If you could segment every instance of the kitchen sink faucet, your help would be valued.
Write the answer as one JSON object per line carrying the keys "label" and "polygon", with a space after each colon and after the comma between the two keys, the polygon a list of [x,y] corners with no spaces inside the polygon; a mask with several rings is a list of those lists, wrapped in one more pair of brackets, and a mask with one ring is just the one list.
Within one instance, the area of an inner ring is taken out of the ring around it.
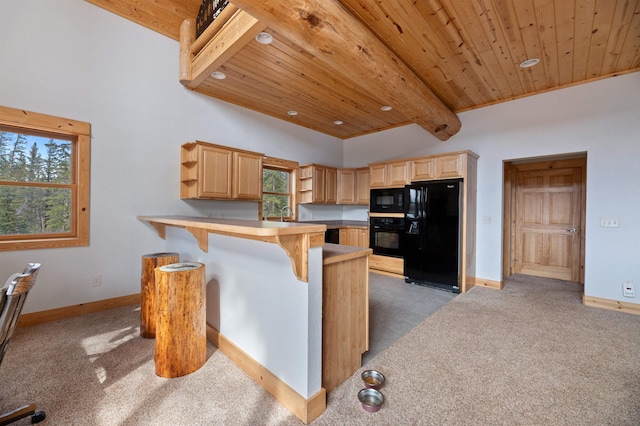
{"label": "kitchen sink faucet", "polygon": [[293,219],[294,213],[291,207],[287,205],[281,209],[281,222],[284,222],[285,213],[286,209]]}

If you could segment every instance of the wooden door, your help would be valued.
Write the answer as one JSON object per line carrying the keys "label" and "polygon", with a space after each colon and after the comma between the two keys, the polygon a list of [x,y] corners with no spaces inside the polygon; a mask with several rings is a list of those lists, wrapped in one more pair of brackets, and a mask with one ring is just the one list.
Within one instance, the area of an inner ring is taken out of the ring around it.
{"label": "wooden door", "polygon": [[550,168],[543,170],[528,170],[515,170],[515,205],[513,273],[529,275],[573,281],[581,281],[582,196],[583,186],[583,167]]}

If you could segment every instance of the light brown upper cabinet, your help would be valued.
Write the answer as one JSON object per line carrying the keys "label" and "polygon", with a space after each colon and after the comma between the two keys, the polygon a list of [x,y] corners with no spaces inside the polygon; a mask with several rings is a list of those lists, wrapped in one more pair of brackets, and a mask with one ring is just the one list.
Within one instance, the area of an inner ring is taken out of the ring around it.
{"label": "light brown upper cabinet", "polygon": [[411,181],[420,180],[427,180],[435,178],[434,165],[434,158],[430,157],[421,158],[415,159],[411,161]]}
{"label": "light brown upper cabinet", "polygon": [[234,151],[233,156],[234,160],[233,164],[234,170],[233,174],[234,182],[232,186],[232,198],[246,200],[262,200],[263,176],[263,154],[253,153],[242,151]]}
{"label": "light brown upper cabinet", "polygon": [[337,204],[337,169],[332,167],[325,167],[325,203],[330,204]]}
{"label": "light brown upper cabinet", "polygon": [[463,152],[437,156],[420,157],[411,159],[411,181],[418,181],[436,179],[456,178],[463,177],[465,173],[466,158],[467,154]]}
{"label": "light brown upper cabinet", "polygon": [[338,191],[338,195],[337,204],[355,204],[356,196],[356,173],[355,169],[339,169],[337,173]]}
{"label": "light brown upper cabinet", "polygon": [[461,153],[459,154],[455,154],[443,156],[438,156],[434,158],[435,166],[435,177],[439,179],[442,178],[451,178],[462,177],[465,173],[465,166],[467,157],[467,153]]}
{"label": "light brown upper cabinet", "polygon": [[181,148],[181,179],[180,198],[185,199],[213,199],[236,200],[262,200],[262,164],[263,154],[197,141],[183,144]]}
{"label": "light brown upper cabinet", "polygon": [[356,187],[355,194],[356,197],[355,204],[365,205],[369,205],[370,197],[370,176],[368,167],[356,169],[356,176],[355,183]]}
{"label": "light brown upper cabinet", "polygon": [[369,205],[369,199],[370,190],[369,185],[369,170],[368,166],[363,168],[351,169],[337,169],[338,183],[338,193],[337,204],[354,204]]}
{"label": "light brown upper cabinet", "polygon": [[299,203],[335,204],[337,200],[337,168],[315,164],[310,164],[299,167],[298,179]]}
{"label": "light brown upper cabinet", "polygon": [[410,182],[410,178],[409,174],[410,170],[410,162],[406,160],[398,161],[369,164],[370,182],[370,187],[373,188],[396,187],[402,187]]}

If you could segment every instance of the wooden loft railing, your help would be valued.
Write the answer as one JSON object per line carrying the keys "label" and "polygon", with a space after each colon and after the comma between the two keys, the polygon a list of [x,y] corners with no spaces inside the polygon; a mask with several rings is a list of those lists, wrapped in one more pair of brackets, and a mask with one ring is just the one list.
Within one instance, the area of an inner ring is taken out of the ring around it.
{"label": "wooden loft railing", "polygon": [[259,33],[265,29],[266,25],[261,23],[250,15],[230,3],[196,40],[196,23],[194,19],[187,19],[181,24],[180,33],[180,82],[188,88],[193,89],[197,87],[225,62],[239,51]]}

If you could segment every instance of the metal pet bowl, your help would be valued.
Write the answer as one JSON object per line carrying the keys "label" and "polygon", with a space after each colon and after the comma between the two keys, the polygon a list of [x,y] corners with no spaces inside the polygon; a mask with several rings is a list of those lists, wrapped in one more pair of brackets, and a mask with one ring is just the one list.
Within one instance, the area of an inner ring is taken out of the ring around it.
{"label": "metal pet bowl", "polygon": [[384,396],[378,390],[371,388],[365,388],[360,390],[358,394],[358,398],[361,403],[364,410],[370,412],[377,412],[380,408],[384,400]]}
{"label": "metal pet bowl", "polygon": [[378,371],[374,370],[365,370],[361,375],[362,380],[367,388],[372,388],[378,390],[385,383],[385,378],[383,374]]}

